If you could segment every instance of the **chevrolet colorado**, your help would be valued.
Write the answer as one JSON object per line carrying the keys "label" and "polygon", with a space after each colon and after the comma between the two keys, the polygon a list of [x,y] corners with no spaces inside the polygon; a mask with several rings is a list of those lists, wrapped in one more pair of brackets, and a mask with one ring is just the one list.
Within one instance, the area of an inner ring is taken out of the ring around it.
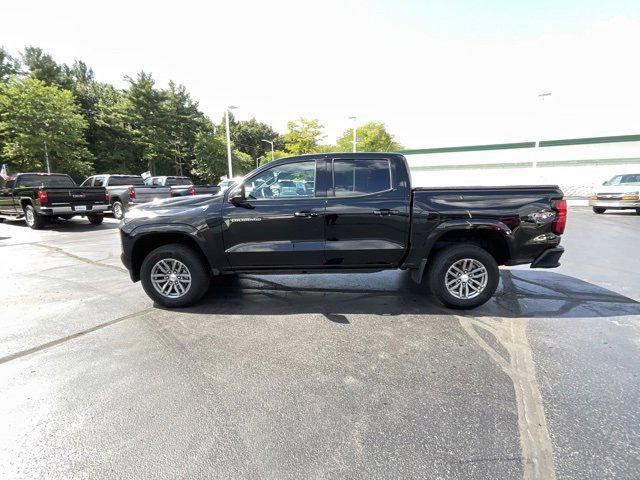
{"label": "chevrolet colorado", "polygon": [[[122,260],[134,282],[140,280],[146,293],[159,304],[169,307],[193,305],[207,291],[212,275],[240,272],[269,273],[362,272],[398,269],[410,270],[413,281],[427,283],[437,299],[451,308],[473,308],[483,304],[494,294],[499,282],[499,265],[529,264],[534,268],[556,268],[564,249],[558,245],[566,224],[567,205],[558,186],[412,188],[406,159],[400,154],[362,153],[342,153],[299,156],[266,163],[220,195],[176,198],[134,208],[121,224]],[[283,183],[291,182],[293,187],[282,188]]]}

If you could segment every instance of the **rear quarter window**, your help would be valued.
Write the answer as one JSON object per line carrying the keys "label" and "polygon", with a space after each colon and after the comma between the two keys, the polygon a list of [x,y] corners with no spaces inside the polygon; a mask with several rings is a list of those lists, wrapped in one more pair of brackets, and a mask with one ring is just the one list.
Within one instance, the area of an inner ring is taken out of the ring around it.
{"label": "rear quarter window", "polygon": [[365,195],[390,190],[391,188],[391,174],[389,161],[385,159],[374,159],[352,160],[333,160],[333,173],[334,195],[338,197]]}

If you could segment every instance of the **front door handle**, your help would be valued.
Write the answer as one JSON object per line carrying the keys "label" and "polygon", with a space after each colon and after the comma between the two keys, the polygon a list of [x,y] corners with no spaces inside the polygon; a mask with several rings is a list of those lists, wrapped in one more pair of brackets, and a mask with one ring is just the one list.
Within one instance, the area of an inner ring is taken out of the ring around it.
{"label": "front door handle", "polygon": [[385,208],[383,209],[377,209],[373,211],[374,214],[379,215],[395,215],[399,214],[399,211],[398,210],[394,210]]}
{"label": "front door handle", "polygon": [[300,212],[295,212],[294,215],[296,217],[308,218],[313,217],[317,217],[319,214],[317,212],[309,211],[298,211]]}

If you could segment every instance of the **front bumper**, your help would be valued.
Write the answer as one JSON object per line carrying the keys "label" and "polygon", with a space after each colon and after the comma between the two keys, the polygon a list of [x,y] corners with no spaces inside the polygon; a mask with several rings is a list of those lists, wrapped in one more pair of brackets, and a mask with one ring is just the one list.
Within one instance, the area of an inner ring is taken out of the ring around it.
{"label": "front bumper", "polygon": [[610,208],[622,209],[629,208],[633,209],[640,208],[640,200],[599,200],[590,200],[589,205],[593,207]]}
{"label": "front bumper", "polygon": [[561,246],[557,246],[552,248],[547,249],[540,254],[531,264],[530,268],[555,268],[561,265],[559,261],[564,252],[564,248]]}
{"label": "front bumper", "polygon": [[[98,205],[88,205],[66,206],[61,206],[57,207],[55,206],[47,207],[49,206],[40,207],[39,212],[44,215],[84,215],[98,213],[104,213],[110,206],[106,204],[100,204]],[[77,207],[85,207],[85,210],[78,210]]]}

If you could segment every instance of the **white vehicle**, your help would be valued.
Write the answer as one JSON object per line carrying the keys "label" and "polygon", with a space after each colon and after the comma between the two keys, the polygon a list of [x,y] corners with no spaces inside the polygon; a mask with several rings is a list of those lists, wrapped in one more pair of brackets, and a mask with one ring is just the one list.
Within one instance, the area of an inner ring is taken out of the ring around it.
{"label": "white vehicle", "polygon": [[602,184],[590,198],[590,205],[596,214],[602,214],[608,209],[635,209],[636,213],[640,216],[640,173],[636,174],[625,174],[617,175]]}

